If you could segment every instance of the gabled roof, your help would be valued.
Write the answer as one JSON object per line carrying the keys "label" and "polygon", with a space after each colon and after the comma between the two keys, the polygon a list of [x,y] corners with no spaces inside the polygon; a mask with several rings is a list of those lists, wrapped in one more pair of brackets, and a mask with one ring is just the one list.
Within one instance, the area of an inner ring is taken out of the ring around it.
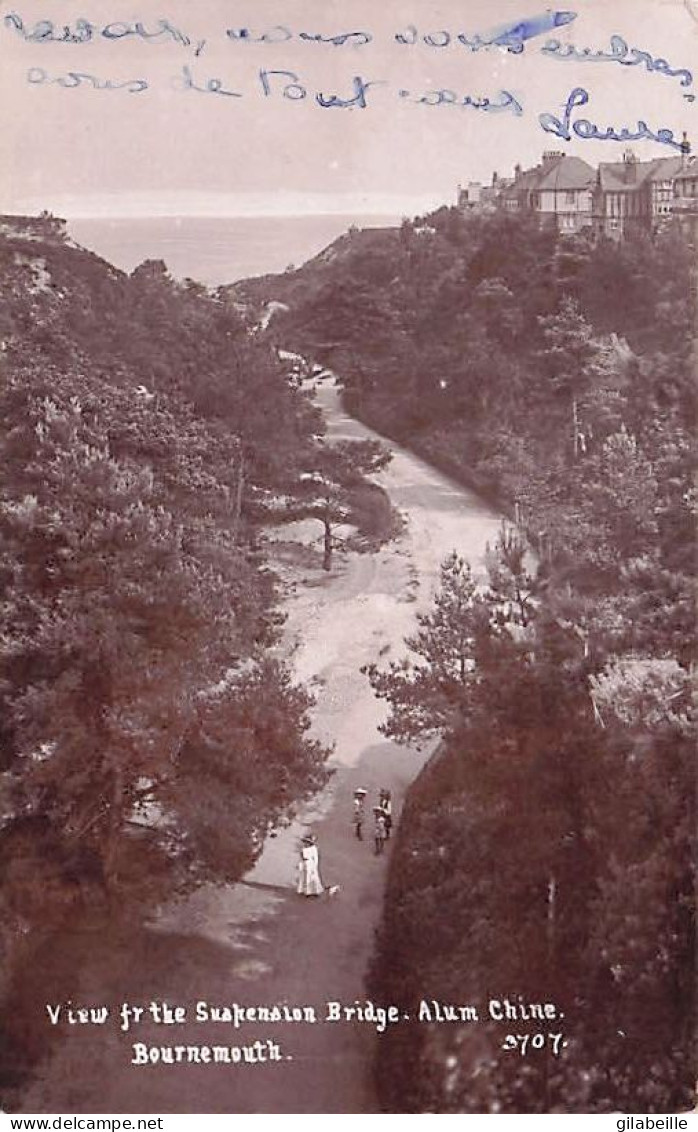
{"label": "gabled roof", "polygon": [[677,180],[692,179],[698,176],[698,157],[691,157],[686,167],[680,170],[676,175],[675,179]]}
{"label": "gabled roof", "polygon": [[635,162],[631,163],[625,162],[608,162],[598,164],[598,182],[602,191],[625,192],[635,192],[648,174],[651,163]]}
{"label": "gabled roof", "polygon": [[523,172],[503,191],[502,196],[506,199],[517,199],[522,192],[528,192],[532,191],[536,188],[541,169],[540,165],[534,168]]}
{"label": "gabled roof", "polygon": [[540,171],[540,167],[537,167],[523,172],[519,178],[513,183],[512,190],[517,190],[522,189],[530,190],[536,187]]}
{"label": "gabled roof", "polygon": [[545,189],[566,190],[581,190],[589,187],[596,179],[596,172],[586,161],[574,156],[564,156],[551,167],[541,168],[537,186],[539,190]]}
{"label": "gabled roof", "polygon": [[595,182],[596,172],[588,163],[577,157],[563,155],[553,161],[543,163],[523,172],[502,194],[507,199],[516,199],[519,194],[541,190],[580,190],[588,188]]}
{"label": "gabled roof", "polygon": [[628,161],[599,164],[599,184],[602,191],[625,192],[637,191],[642,185],[652,182],[673,179],[678,175],[683,160],[681,156],[660,158],[648,162]]}
{"label": "gabled roof", "polygon": [[651,182],[666,180],[673,180],[681,171],[684,158],[678,154],[677,156],[657,159],[653,162],[654,168],[649,174],[646,180]]}

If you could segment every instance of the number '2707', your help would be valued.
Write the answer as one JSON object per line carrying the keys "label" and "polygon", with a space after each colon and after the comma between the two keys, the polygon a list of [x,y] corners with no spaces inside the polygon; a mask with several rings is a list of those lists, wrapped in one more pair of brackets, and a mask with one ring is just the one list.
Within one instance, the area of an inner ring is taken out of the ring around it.
{"label": "number '2707'", "polygon": [[562,1050],[567,1047],[568,1042],[562,1033],[546,1033],[540,1032],[533,1034],[516,1035],[510,1034],[506,1035],[501,1048],[507,1052],[518,1051],[521,1056],[525,1056],[532,1051],[540,1051],[548,1047],[554,1056],[559,1056]]}

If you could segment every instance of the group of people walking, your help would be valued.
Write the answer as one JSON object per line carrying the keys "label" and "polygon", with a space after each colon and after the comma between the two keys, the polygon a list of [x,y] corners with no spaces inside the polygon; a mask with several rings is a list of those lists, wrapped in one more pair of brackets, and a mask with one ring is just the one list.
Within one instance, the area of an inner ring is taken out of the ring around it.
{"label": "group of people walking", "polygon": [[[384,851],[386,841],[390,838],[392,823],[392,808],[391,791],[382,788],[379,794],[378,804],[373,807],[373,816],[374,850],[376,855],[381,855]],[[365,821],[365,805],[368,792],[362,788],[356,788],[354,795],[354,807],[353,818],[356,836],[358,840],[363,840],[363,829]]]}
{"label": "group of people walking", "polygon": [[[297,872],[296,889],[299,895],[307,897],[316,897],[325,894],[332,896],[339,891],[339,885],[324,886],[320,876],[318,844],[315,834],[307,833],[301,840],[299,857],[296,868]],[[373,823],[374,851],[377,856],[384,852],[385,844],[390,837],[392,825],[392,808],[391,791],[381,788],[377,804],[372,808]],[[369,792],[363,788],[356,788],[353,798],[353,821],[356,839],[364,841],[363,831],[366,817],[366,799]]]}

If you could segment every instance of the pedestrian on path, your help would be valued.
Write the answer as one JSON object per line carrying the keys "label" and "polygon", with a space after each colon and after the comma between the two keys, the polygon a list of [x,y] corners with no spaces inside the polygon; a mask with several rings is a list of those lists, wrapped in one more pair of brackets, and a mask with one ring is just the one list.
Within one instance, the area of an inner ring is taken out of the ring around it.
{"label": "pedestrian on path", "polygon": [[391,794],[390,790],[382,789],[380,793],[379,804],[385,818],[386,830],[386,841],[390,838],[392,823],[392,807]]}
{"label": "pedestrian on path", "polygon": [[375,826],[374,833],[375,855],[382,855],[384,849],[387,833],[385,816],[381,807],[374,807]]}
{"label": "pedestrian on path", "polygon": [[317,845],[317,840],[314,834],[308,834],[302,838],[300,856],[297,868],[298,872],[297,888],[298,894],[306,897],[322,895],[324,890],[319,871],[319,853]]}
{"label": "pedestrian on path", "polygon": [[353,806],[353,819],[356,837],[359,840],[363,840],[362,830],[365,814],[365,799],[367,795],[367,791],[362,788],[357,788],[354,793]]}

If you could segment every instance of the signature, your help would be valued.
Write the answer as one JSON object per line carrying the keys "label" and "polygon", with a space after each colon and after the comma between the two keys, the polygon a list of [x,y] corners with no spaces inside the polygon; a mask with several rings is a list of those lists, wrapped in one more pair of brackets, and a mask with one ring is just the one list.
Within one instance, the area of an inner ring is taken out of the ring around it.
{"label": "signature", "polygon": [[644,120],[638,120],[636,128],[609,126],[602,129],[587,119],[573,119],[575,109],[589,103],[590,95],[584,88],[576,87],[570,92],[562,118],[546,113],[539,115],[539,122],[543,130],[569,142],[573,135],[583,140],[624,141],[649,140],[681,150],[681,143],[676,140],[672,130],[664,127],[652,130]]}
{"label": "signature", "polygon": [[681,86],[690,86],[693,81],[692,72],[685,68],[673,68],[666,59],[652,56],[649,52],[632,47],[618,34],[610,36],[610,50],[593,50],[587,47],[580,49],[571,44],[563,43],[556,39],[550,39],[541,47],[541,53],[558,60],[580,62],[615,62],[625,67],[644,66],[649,73],[655,73],[674,78],[679,78]]}

